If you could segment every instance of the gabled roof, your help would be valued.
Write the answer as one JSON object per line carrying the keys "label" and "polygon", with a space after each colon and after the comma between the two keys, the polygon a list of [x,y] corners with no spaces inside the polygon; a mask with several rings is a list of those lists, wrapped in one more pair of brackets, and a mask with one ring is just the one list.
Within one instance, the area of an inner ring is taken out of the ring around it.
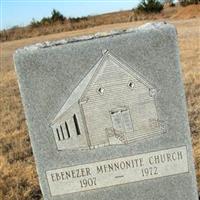
{"label": "gabled roof", "polygon": [[82,95],[88,85],[96,70],[101,63],[105,60],[106,54],[104,54],[95,65],[88,73],[84,78],[84,79],[81,80],[77,86],[73,91],[70,96],[62,107],[58,113],[52,121],[53,124],[59,117],[60,117],[76,102],[78,102]]}
{"label": "gabled roof", "polygon": [[109,51],[104,51],[103,55],[100,59],[96,64],[80,82],[77,86],[73,91],[70,96],[62,107],[58,113],[52,121],[52,124],[54,124],[57,120],[58,119],[63,116],[74,103],[77,103],[85,93],[96,76],[106,60],[106,58],[109,58],[110,59],[125,70],[134,77],[145,85],[150,88],[154,88],[152,85],[147,82],[144,78],[131,68],[123,61],[118,60],[117,58],[112,55]]}

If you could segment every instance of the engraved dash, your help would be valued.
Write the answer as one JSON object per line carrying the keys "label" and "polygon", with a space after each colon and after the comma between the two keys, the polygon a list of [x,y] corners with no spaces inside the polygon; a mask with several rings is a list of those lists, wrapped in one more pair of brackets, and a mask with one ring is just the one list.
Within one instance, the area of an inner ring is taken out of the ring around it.
{"label": "engraved dash", "polygon": [[119,176],[115,176],[115,178],[123,178],[125,176],[123,175]]}

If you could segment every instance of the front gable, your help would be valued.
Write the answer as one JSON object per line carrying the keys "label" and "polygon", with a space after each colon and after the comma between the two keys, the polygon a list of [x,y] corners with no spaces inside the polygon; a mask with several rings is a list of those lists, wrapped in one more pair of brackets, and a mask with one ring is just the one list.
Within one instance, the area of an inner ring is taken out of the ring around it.
{"label": "front gable", "polygon": [[[117,59],[107,51],[104,55],[104,61],[100,63],[99,67],[96,70],[93,76],[81,97],[83,99],[87,98],[89,94],[89,96],[96,96],[98,92],[99,94],[103,93],[106,89],[106,88],[110,90],[115,90],[115,89],[119,91],[124,89],[124,87],[136,88],[137,87],[139,91],[142,88],[148,90],[155,89],[156,88],[149,83],[140,75],[129,66],[122,61],[121,61]],[[118,86],[121,85],[121,87]],[[96,90],[96,92],[93,91]]]}

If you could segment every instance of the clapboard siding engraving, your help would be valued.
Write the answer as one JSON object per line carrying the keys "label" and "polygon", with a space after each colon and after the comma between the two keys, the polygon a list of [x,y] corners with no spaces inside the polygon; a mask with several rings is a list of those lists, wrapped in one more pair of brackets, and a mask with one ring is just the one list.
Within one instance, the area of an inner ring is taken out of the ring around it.
{"label": "clapboard siding engraving", "polygon": [[[152,86],[146,80],[116,58],[107,51],[83,80],[82,80],[53,120],[51,125],[53,129],[56,138],[56,131],[59,126],[63,127],[67,124],[68,132],[65,127],[65,134],[63,140],[56,139],[57,146],[59,150],[68,149],[91,149],[108,145],[127,144],[139,138],[143,138],[164,132],[163,123],[159,118],[156,108],[156,101],[155,103],[156,88]],[[62,135],[63,130],[61,130]]]}

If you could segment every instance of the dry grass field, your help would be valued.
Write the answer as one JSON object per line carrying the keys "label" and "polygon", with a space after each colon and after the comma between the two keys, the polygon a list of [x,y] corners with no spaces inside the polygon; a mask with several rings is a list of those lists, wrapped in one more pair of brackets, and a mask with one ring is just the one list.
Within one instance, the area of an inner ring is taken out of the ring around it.
{"label": "dry grass field", "polygon": [[[5,200],[37,200],[41,198],[41,194],[38,183],[34,160],[32,152],[23,110],[18,86],[14,69],[12,56],[15,50],[20,47],[34,43],[49,40],[61,39],[63,38],[86,34],[89,34],[101,31],[108,31],[112,29],[121,29],[131,27],[135,27],[146,22],[147,21],[136,21],[138,22],[121,23],[118,24],[104,25],[87,29],[60,33],[37,37],[11,41],[1,43],[0,58],[1,63],[0,74],[0,150],[3,154],[0,154],[0,199]],[[177,27],[180,50],[180,55],[187,100],[190,125],[191,129],[196,169],[198,180],[198,186],[200,192],[200,18],[195,18],[179,20],[175,19],[169,19],[169,21]]]}

